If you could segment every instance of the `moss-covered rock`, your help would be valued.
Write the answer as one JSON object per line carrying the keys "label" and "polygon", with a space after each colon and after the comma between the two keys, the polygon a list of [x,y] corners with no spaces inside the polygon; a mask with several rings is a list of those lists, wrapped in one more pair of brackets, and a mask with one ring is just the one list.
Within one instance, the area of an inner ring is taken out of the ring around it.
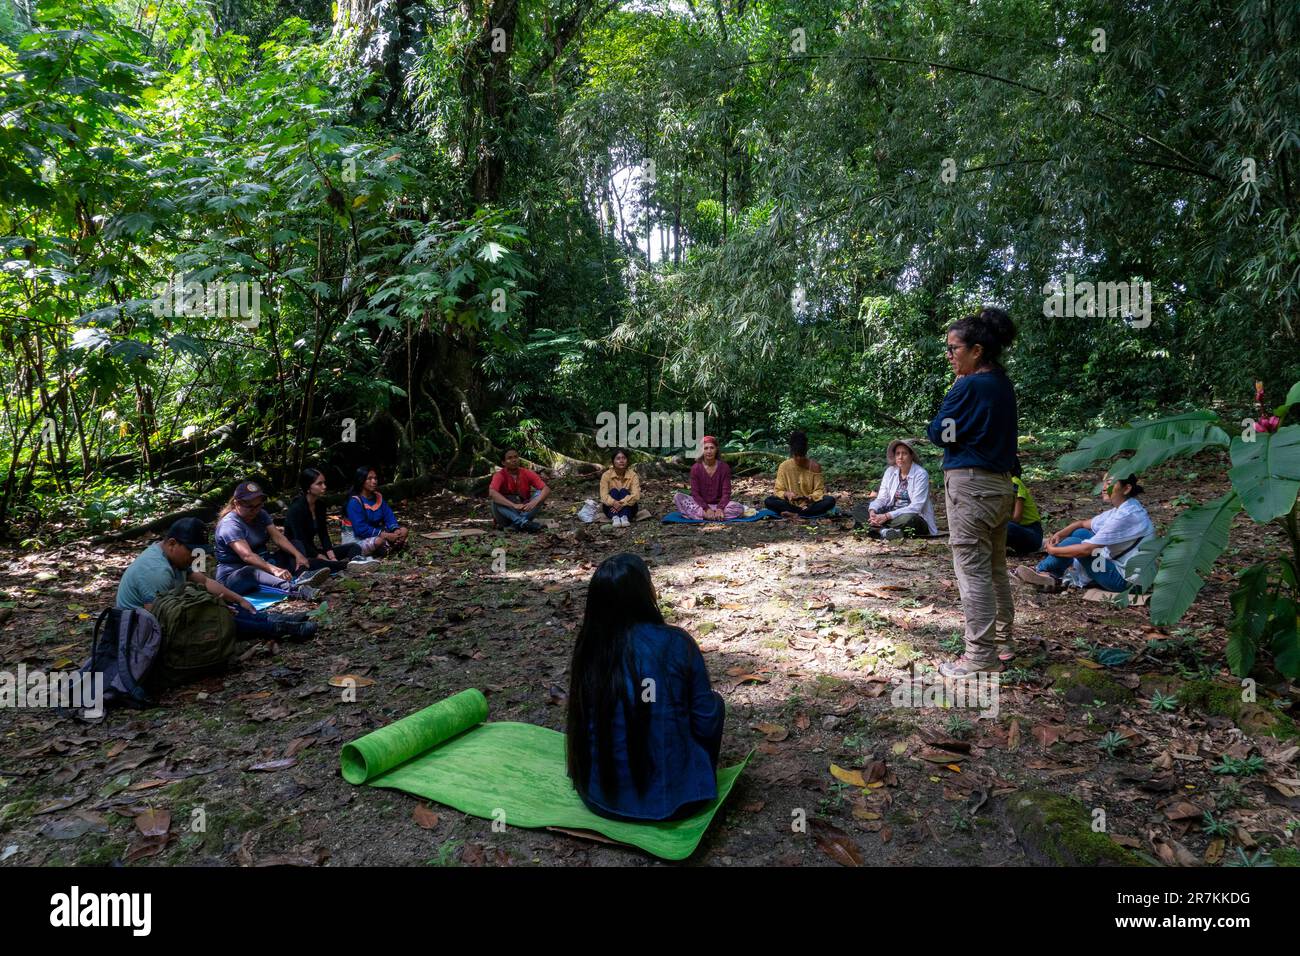
{"label": "moss-covered rock", "polygon": [[1101,700],[1107,704],[1116,704],[1130,702],[1134,697],[1133,691],[1112,679],[1105,671],[1089,668],[1079,664],[1055,664],[1047,668],[1047,674],[1054,688],[1060,690],[1069,697],[1071,689],[1087,690],[1093,699]]}
{"label": "moss-covered rock", "polygon": [[1107,834],[1093,831],[1091,824],[1091,816],[1085,807],[1075,799],[1042,790],[1030,790],[1013,794],[1008,798],[1007,813],[1016,836],[1032,860],[1042,863],[1065,866],[1141,866],[1147,864],[1141,857],[1111,840]]}
{"label": "moss-covered rock", "polygon": [[1276,866],[1285,867],[1300,867],[1300,850],[1289,847],[1280,847],[1273,849],[1270,853],[1270,858]]}
{"label": "moss-covered rock", "polygon": [[1265,734],[1284,739],[1300,736],[1300,731],[1291,717],[1263,703],[1243,701],[1241,686],[1212,680],[1194,680],[1181,684],[1176,693],[1179,704],[1206,714],[1226,717],[1230,719],[1243,731],[1249,734]]}

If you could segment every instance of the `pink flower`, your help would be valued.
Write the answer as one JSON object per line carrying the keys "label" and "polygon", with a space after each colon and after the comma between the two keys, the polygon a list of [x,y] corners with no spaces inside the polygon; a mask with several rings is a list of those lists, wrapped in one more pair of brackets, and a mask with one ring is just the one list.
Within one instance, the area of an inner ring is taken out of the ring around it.
{"label": "pink flower", "polygon": [[1280,420],[1277,416],[1270,415],[1262,416],[1255,424],[1255,431],[1258,433],[1276,433],[1280,425]]}

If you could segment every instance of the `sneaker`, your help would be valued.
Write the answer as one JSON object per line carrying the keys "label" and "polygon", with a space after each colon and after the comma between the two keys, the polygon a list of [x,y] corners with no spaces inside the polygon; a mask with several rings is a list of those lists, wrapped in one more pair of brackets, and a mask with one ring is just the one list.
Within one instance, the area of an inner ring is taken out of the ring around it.
{"label": "sneaker", "polygon": [[991,673],[996,673],[1002,670],[1001,662],[995,662],[991,664],[980,664],[971,660],[967,656],[963,656],[957,660],[940,664],[938,670],[943,677],[951,679],[962,679],[982,672]]}
{"label": "sneaker", "polygon": [[381,562],[374,558],[369,556],[362,556],[353,559],[347,563],[347,570],[354,573],[367,573],[377,568]]}
{"label": "sneaker", "polygon": [[526,532],[535,534],[544,531],[543,526],[536,521],[530,519],[520,527]]}
{"label": "sneaker", "polygon": [[297,587],[317,587],[329,578],[331,572],[328,567],[322,567],[315,570],[307,570],[292,581],[293,585]]}
{"label": "sneaker", "polygon": [[897,528],[884,528],[879,530],[879,537],[883,540],[894,540],[903,538],[903,529]]}
{"label": "sneaker", "polygon": [[314,587],[307,585],[300,585],[291,592],[291,596],[297,599],[312,602],[318,601],[321,596],[321,591]]}
{"label": "sneaker", "polygon": [[1022,583],[1053,593],[1064,590],[1064,585],[1061,580],[1049,574],[1040,572],[1025,565],[1020,565],[1011,573],[1014,578]]}
{"label": "sneaker", "polygon": [[998,660],[1003,663],[1008,663],[1016,658],[1016,654],[1014,642],[1009,641],[994,643],[997,650]]}

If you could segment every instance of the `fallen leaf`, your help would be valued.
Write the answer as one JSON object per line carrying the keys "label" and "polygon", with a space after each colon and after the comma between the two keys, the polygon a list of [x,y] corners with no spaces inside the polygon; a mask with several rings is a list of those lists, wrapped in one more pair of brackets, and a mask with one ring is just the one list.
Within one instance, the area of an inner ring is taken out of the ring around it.
{"label": "fallen leaf", "polygon": [[1013,751],[1019,748],[1021,734],[1020,729],[1020,724],[1018,720],[1012,720],[1007,735],[1007,751]]}
{"label": "fallen leaf", "polygon": [[780,725],[768,722],[761,722],[756,724],[752,725],[752,729],[757,730],[765,735],[765,739],[770,742],[779,742],[788,738],[789,734],[788,729]]}
{"label": "fallen leaf", "polygon": [[171,815],[169,810],[163,809],[151,809],[135,817],[135,826],[144,837],[160,837],[165,835],[169,832],[171,824]]}
{"label": "fallen leaf", "polygon": [[841,865],[859,867],[863,865],[863,859],[860,848],[856,844],[845,832],[831,825],[813,821],[812,833],[815,843],[828,857]]}
{"label": "fallen leaf", "polygon": [[854,771],[846,770],[833,763],[830,766],[830,772],[836,779],[853,786],[861,788],[865,788],[867,783],[860,771]]}
{"label": "fallen leaf", "polygon": [[354,674],[335,675],[329,679],[329,685],[336,687],[365,687],[373,685],[376,682],[370,678]]}
{"label": "fallen leaf", "polygon": [[290,757],[285,758],[281,758],[254,764],[247,769],[250,771],[255,771],[270,772],[282,770],[294,766],[297,762],[296,758]]}
{"label": "fallen leaf", "polygon": [[416,825],[424,829],[432,829],[436,828],[439,822],[439,815],[431,810],[426,804],[421,803],[416,805],[412,816]]}

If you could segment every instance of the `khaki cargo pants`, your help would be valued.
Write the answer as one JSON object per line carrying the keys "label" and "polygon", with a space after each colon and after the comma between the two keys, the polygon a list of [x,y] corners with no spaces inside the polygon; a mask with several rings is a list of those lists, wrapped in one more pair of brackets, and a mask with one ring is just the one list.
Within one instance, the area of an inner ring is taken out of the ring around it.
{"label": "khaki cargo pants", "polygon": [[1006,566],[1007,525],[1014,509],[1015,493],[1009,474],[974,468],[958,468],[944,471],[945,497],[949,538],[965,621],[965,656],[978,665],[993,665],[997,663],[998,644],[1011,643],[1014,618],[1012,594]]}

